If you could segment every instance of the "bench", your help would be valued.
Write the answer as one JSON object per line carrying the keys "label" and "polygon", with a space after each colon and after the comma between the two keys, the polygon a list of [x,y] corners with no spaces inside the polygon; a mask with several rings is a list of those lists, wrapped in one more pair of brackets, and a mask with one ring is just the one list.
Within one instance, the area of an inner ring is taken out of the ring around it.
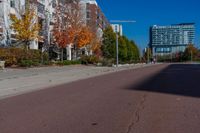
{"label": "bench", "polygon": [[4,69],[5,67],[5,61],[0,61],[0,69]]}

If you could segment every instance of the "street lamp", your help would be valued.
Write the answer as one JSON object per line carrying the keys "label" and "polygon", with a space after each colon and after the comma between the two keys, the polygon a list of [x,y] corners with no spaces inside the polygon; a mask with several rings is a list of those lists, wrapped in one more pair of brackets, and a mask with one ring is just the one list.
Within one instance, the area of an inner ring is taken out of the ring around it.
{"label": "street lamp", "polygon": [[[119,30],[115,32],[116,34],[116,67],[118,67],[119,63],[119,48],[118,47],[119,43],[118,38],[119,38],[118,33],[118,31],[121,31]],[[134,23],[137,21],[131,20],[112,20],[109,22],[114,23]],[[118,28],[119,29],[120,29],[120,25],[118,24],[116,24]]]}

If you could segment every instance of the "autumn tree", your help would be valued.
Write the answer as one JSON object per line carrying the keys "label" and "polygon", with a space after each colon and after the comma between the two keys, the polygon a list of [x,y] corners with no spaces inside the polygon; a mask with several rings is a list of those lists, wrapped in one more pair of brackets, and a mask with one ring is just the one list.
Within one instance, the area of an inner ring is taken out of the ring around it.
{"label": "autumn tree", "polygon": [[69,35],[70,33],[68,26],[68,24],[66,20],[67,20],[67,16],[65,15],[66,13],[62,10],[65,9],[63,5],[60,3],[58,3],[58,5],[56,9],[56,16],[54,16],[54,20],[53,33],[55,43],[61,50],[61,59],[63,62],[63,49],[66,48],[67,45],[71,42],[70,39]]}
{"label": "autumn tree", "polygon": [[16,34],[15,35],[17,40],[24,42],[24,47],[27,49],[29,49],[30,45],[30,41],[32,41],[38,38],[39,38],[39,33],[40,27],[38,23],[37,16],[36,12],[34,8],[28,7],[27,9],[26,7],[25,13],[18,17],[16,15],[10,14],[10,15],[12,22],[11,28],[15,31]]}
{"label": "autumn tree", "polygon": [[77,36],[77,47],[80,48],[85,46],[91,42],[92,38],[92,34],[88,27],[86,26],[84,26],[84,28],[83,26]]}
{"label": "autumn tree", "polygon": [[90,44],[90,45],[87,46],[88,50],[98,57],[100,57],[102,55],[101,48],[101,42],[100,38],[97,37],[96,34],[93,34],[92,37]]}
{"label": "autumn tree", "polygon": [[[80,0],[72,0],[68,1],[60,1],[57,8],[58,12],[55,14],[57,15],[55,24],[54,29],[54,37],[56,42],[60,47],[64,48],[68,45],[67,44],[73,45],[74,48],[73,55],[74,58],[77,58],[77,53],[80,48],[84,47],[90,43],[91,42],[92,34],[90,30],[86,25],[83,20],[83,15],[81,11],[80,2]],[[62,34],[63,36],[60,35]]]}
{"label": "autumn tree", "polygon": [[189,44],[186,48],[183,54],[183,59],[186,60],[186,61],[195,59],[198,54],[198,50],[193,44]]}
{"label": "autumn tree", "polygon": [[[89,14],[91,19],[89,20],[91,21],[87,21],[87,24],[89,28],[90,26],[90,30],[92,34],[92,36],[91,41],[89,45],[87,45],[88,51],[90,51],[90,56],[91,54],[98,57],[102,56],[101,46],[102,42],[102,30],[101,28],[97,26],[97,22],[96,19],[98,16],[98,14],[90,12],[90,14]],[[97,8],[96,10],[98,10]]]}

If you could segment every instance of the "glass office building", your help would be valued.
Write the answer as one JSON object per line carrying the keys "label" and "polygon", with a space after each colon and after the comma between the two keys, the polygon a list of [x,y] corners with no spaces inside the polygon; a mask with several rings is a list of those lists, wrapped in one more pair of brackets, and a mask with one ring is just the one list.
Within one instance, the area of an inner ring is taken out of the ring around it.
{"label": "glass office building", "polygon": [[152,50],[154,56],[159,55],[163,55],[175,53],[184,51],[188,44],[194,44],[195,34],[195,24],[193,23],[181,23],[183,24],[178,24],[167,26],[159,26],[155,25],[151,27],[150,28],[150,46]]}

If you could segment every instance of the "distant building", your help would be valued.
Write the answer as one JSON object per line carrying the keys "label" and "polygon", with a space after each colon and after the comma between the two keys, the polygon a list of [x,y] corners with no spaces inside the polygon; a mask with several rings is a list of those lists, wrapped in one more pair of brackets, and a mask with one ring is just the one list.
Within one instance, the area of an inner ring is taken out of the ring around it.
{"label": "distant building", "polygon": [[123,33],[123,29],[122,25],[118,24],[111,24],[111,26],[114,32],[117,33],[119,33],[122,37]]}
{"label": "distant building", "polygon": [[188,44],[194,44],[195,34],[195,24],[193,23],[181,23],[183,24],[178,24],[167,26],[159,26],[155,25],[150,28],[150,47],[152,50],[154,56],[159,55],[163,55],[175,53],[179,52],[183,52],[186,48]]}

